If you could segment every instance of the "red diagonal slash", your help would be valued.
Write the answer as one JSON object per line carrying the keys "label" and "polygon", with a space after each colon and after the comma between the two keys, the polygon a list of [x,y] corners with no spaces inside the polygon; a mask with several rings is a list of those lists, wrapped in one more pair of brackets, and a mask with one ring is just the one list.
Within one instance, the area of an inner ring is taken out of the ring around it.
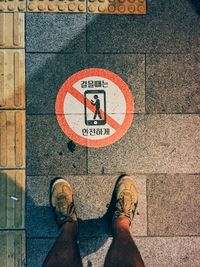
{"label": "red diagonal slash", "polygon": [[[80,102],[84,105],[84,95],[79,92],[78,90],[73,87],[69,88],[68,87],[68,92]],[[117,131],[121,126],[119,123],[110,116],[107,114],[106,113],[106,118],[107,122],[113,129]],[[90,103],[89,99],[86,99],[86,104],[87,108],[93,112],[95,112],[95,107]],[[104,113],[102,109],[100,109],[101,114],[103,115],[103,113]]]}

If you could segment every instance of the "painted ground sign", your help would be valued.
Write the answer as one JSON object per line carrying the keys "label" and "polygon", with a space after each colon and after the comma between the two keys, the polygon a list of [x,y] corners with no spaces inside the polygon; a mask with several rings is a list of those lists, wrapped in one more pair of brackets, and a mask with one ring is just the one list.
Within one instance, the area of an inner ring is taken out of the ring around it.
{"label": "painted ground sign", "polygon": [[56,112],[58,123],[65,134],[73,141],[81,145],[89,147],[103,147],[112,144],[121,138],[127,131],[133,121],[134,105],[133,96],[126,83],[118,76],[112,72],[104,69],[94,68],[81,70],[67,79],[59,90],[56,101]]}

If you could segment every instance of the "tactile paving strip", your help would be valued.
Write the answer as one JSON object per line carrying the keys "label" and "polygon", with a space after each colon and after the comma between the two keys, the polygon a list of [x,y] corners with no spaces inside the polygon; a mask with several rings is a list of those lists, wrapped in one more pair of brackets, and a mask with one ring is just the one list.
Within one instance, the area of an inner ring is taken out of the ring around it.
{"label": "tactile paving strip", "polygon": [[25,253],[25,232],[23,231],[3,231],[1,232],[0,233],[0,266],[3,267],[21,267],[26,266]]}
{"label": "tactile paving strip", "polygon": [[24,46],[24,13],[0,13],[0,48],[23,48]]}
{"label": "tactile paving strip", "polygon": [[24,168],[25,166],[25,111],[13,111],[8,110],[10,111],[0,111],[0,168]]}
{"label": "tactile paving strip", "polygon": [[3,108],[25,108],[25,60],[24,51],[22,50],[0,50],[0,109]]}
{"label": "tactile paving strip", "polygon": [[146,0],[87,0],[88,2],[87,8],[89,13],[95,13],[114,14],[146,14]]}
{"label": "tactile paving strip", "polygon": [[29,12],[85,12],[86,10],[86,0],[28,0],[28,4],[27,8]]}
{"label": "tactile paving strip", "polygon": [[26,10],[26,0],[8,0],[10,1],[4,0],[0,0],[0,12],[25,12]]}
{"label": "tactile paving strip", "polygon": [[0,171],[0,204],[1,202],[0,209],[0,227],[1,229],[24,228],[24,224],[25,202],[25,171],[23,170],[2,170],[4,171]]}

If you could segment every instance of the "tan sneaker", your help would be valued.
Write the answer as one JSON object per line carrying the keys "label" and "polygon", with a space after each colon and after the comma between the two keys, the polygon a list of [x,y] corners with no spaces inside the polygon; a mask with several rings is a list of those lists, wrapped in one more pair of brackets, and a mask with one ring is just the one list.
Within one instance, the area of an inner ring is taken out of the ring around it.
{"label": "tan sneaker", "polygon": [[136,183],[133,177],[129,176],[122,176],[122,177],[117,183],[115,191],[116,196],[116,200],[115,209],[113,217],[113,222],[118,218],[128,218],[130,222],[130,226],[133,219],[136,208],[138,201],[138,195],[136,187]]}
{"label": "tan sneaker", "polygon": [[69,183],[65,180],[61,178],[56,178],[52,183],[51,187],[50,196],[50,203],[56,215],[57,222],[59,227],[65,222],[75,222],[77,221],[77,217],[73,200],[72,189]]}

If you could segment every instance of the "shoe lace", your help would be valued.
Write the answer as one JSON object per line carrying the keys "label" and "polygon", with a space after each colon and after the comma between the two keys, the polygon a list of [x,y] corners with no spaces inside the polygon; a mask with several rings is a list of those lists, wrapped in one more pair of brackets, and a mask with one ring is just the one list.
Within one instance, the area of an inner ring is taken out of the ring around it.
{"label": "shoe lace", "polygon": [[57,210],[60,214],[64,215],[63,214],[70,216],[69,217],[74,215],[76,213],[75,211],[75,207],[73,202],[69,202],[69,201],[65,195],[61,194],[57,196]]}
{"label": "shoe lace", "polygon": [[61,194],[62,195],[58,195],[57,198],[57,205],[56,205],[59,212],[66,213],[67,213],[69,204],[69,202],[66,197],[65,195]]}
{"label": "shoe lace", "polygon": [[117,210],[116,211],[116,215],[120,215],[122,214],[129,218],[131,218],[133,214],[133,205],[135,205],[134,201],[130,192],[122,192],[120,196],[117,200],[116,206]]}

